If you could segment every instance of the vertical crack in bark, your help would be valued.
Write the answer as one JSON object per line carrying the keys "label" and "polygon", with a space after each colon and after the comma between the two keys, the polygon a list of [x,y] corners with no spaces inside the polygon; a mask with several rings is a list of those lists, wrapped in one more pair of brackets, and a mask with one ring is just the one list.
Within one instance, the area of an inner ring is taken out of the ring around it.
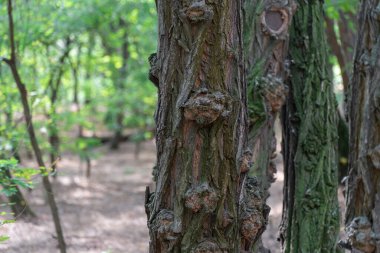
{"label": "vertical crack in bark", "polygon": [[340,243],[354,251],[376,253],[380,253],[380,219],[379,215],[380,211],[380,152],[379,95],[380,72],[376,71],[380,68],[380,35],[379,9],[380,4],[378,0],[376,1],[362,1],[359,13],[358,33],[355,50],[353,74],[349,87],[348,113],[350,138],[349,175],[346,184],[346,205],[347,207],[345,216],[346,232],[347,240]]}

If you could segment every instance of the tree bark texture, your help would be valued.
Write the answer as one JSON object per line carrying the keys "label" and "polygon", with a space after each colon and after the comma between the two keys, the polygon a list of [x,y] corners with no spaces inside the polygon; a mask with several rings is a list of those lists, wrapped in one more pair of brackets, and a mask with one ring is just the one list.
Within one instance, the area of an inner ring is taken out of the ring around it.
{"label": "tree bark texture", "polygon": [[285,169],[284,205],[280,236],[285,253],[296,252],[323,252],[328,253],[337,252],[336,248],[339,228],[339,213],[337,197],[337,154],[336,150],[338,138],[337,133],[337,106],[328,74],[327,51],[323,18],[323,3],[319,1],[298,1],[298,7],[293,19],[290,34],[289,54],[291,61],[289,84],[289,95],[283,113],[284,138],[283,147]]}
{"label": "tree bark texture", "polygon": [[[268,190],[271,184],[275,179],[276,167],[274,162],[276,147],[276,141],[274,127],[275,120],[280,109],[285,101],[288,89],[284,82],[287,77],[289,69],[289,63],[286,59],[288,52],[288,47],[289,29],[292,17],[295,10],[295,3],[291,1],[251,0],[245,0],[244,9],[244,39],[245,61],[248,91],[247,95],[248,99],[249,132],[248,145],[251,155],[250,174],[256,177],[260,183],[261,191],[261,199],[266,200],[269,195]],[[262,210],[263,212],[263,217],[267,223],[269,207],[263,202]],[[260,252],[259,245],[256,245],[256,251]]]}
{"label": "tree bark texture", "polygon": [[146,209],[150,234],[150,253],[179,252],[183,253],[218,252],[248,252],[264,223],[262,216],[256,207],[263,205],[258,191],[257,182],[254,178],[246,179],[248,161],[245,155],[247,124],[242,33],[241,27],[242,17],[242,1],[216,0],[178,0],[167,1],[157,0],[159,20],[159,44],[157,54],[153,54],[149,60],[151,65],[150,78],[158,87],[159,98],[156,116],[157,165],[154,170],[156,185],[155,193],[150,194],[148,187],[146,198]]}
{"label": "tree bark texture", "polygon": [[380,71],[380,26],[379,22],[380,18],[380,4],[378,0],[376,1],[361,1],[358,26],[358,34],[355,51],[353,76],[350,84],[348,108],[349,113],[350,143],[349,166],[350,169],[346,187],[346,206],[347,206],[345,218],[346,232],[348,239],[346,244],[353,252],[376,253],[380,253]]}

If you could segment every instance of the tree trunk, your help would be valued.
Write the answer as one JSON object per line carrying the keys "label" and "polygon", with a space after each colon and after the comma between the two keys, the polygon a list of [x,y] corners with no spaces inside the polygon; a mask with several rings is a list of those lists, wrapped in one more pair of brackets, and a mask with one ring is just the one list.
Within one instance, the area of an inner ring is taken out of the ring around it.
{"label": "tree trunk", "polygon": [[[189,1],[185,0],[171,1],[157,0],[159,20],[159,40],[158,53],[149,59],[152,64],[151,79],[157,83],[159,88],[159,98],[156,116],[157,129],[156,134],[158,162],[155,171],[156,189],[152,195],[147,188],[146,205],[150,235],[150,253],[193,252],[247,252],[265,223],[258,208],[263,205],[256,178],[244,178],[247,172],[249,153],[245,150],[247,121],[242,47],[241,20],[242,22],[241,1],[220,0],[216,1]],[[241,191],[243,183],[245,188]]]}
{"label": "tree trunk", "polygon": [[358,34],[354,59],[354,70],[349,91],[349,128],[350,133],[349,176],[346,188],[346,208],[345,222],[348,241],[344,244],[353,250],[351,252],[380,253],[380,71],[380,23],[379,0],[375,1],[361,1],[358,28]]}
{"label": "tree trunk", "polygon": [[63,52],[61,56],[59,57],[57,65],[52,69],[48,84],[48,89],[50,89],[50,97],[49,95],[50,103],[50,109],[47,116],[49,122],[48,127],[48,138],[50,146],[50,163],[51,167],[55,173],[54,176],[57,176],[56,171],[59,158],[60,139],[59,135],[59,131],[57,125],[57,116],[56,109],[59,91],[61,84],[62,77],[64,73],[65,61],[69,56],[71,49],[71,39],[66,37],[65,42],[65,47]]}
{"label": "tree trunk", "polygon": [[339,213],[337,197],[337,136],[337,107],[330,80],[328,75],[327,50],[323,20],[323,3],[319,1],[298,1],[298,8],[293,18],[290,34],[290,47],[289,52],[292,63],[289,81],[289,94],[283,114],[284,137],[283,148],[285,166],[284,207],[280,235],[285,253],[296,252],[321,252],[328,253],[337,252],[336,246],[338,237],[339,225]]}
{"label": "tree trunk", "polygon": [[[17,185],[12,187],[16,188],[15,189],[15,193],[8,197],[8,199],[10,203],[10,207],[12,211],[13,215],[16,219],[32,217],[32,218],[36,217],[35,213],[32,210],[30,206],[21,191],[19,187]],[[6,178],[7,176],[10,180],[12,177],[11,172],[7,169],[5,172]]]}
{"label": "tree trunk", "polygon": [[[260,183],[263,198],[266,200],[269,195],[268,190],[271,184],[275,179],[276,167],[274,162],[276,147],[276,141],[274,129],[274,124],[278,113],[286,99],[287,92],[287,88],[284,82],[287,77],[288,65],[286,58],[288,51],[288,32],[292,17],[295,10],[295,3],[288,0],[286,4],[265,0],[245,0],[244,11],[244,39],[245,61],[248,91],[249,140],[248,142],[249,148],[252,152],[252,159],[253,163],[251,174],[257,177]],[[264,201],[263,210],[269,210]],[[257,245],[256,250],[261,251]],[[264,216],[267,223],[267,215]]]}
{"label": "tree trunk", "polygon": [[[35,217],[35,215],[19,187],[20,186],[14,185],[15,193],[7,198],[11,204],[10,207],[12,211],[15,218],[20,218]],[[10,105],[5,113],[6,119],[5,125],[7,130],[10,130],[16,126],[12,123],[13,117],[12,107]],[[19,164],[22,161],[18,152],[18,143],[13,137],[11,142],[12,148],[11,156],[18,160]],[[12,176],[11,172],[8,168],[5,172],[5,176],[11,181]],[[5,154],[0,154],[0,159],[6,159]]]}
{"label": "tree trunk", "polygon": [[18,90],[20,95],[23,108],[23,112],[25,119],[26,126],[31,144],[39,167],[42,173],[42,182],[45,190],[47,194],[48,203],[50,207],[54,224],[56,230],[59,247],[61,253],[66,253],[66,246],[64,238],[57,206],[55,200],[54,194],[52,188],[46,168],[43,160],[42,153],[36,138],[32,117],[31,111],[29,105],[27,90],[25,85],[22,81],[17,68],[16,47],[14,32],[13,11],[12,0],[8,0],[7,3],[8,16],[9,28],[9,36],[11,52],[11,56],[10,59],[5,58],[1,58],[10,68]]}

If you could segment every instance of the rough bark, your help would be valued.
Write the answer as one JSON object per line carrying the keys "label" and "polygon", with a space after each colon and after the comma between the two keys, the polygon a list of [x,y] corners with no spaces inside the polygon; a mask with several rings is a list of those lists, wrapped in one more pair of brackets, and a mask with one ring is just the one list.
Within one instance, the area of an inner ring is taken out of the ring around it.
{"label": "rough bark", "polygon": [[[159,20],[159,44],[157,54],[150,57],[151,68],[150,77],[159,88],[159,98],[156,116],[157,165],[154,171],[156,186],[155,192],[151,194],[147,188],[146,207],[151,240],[150,253],[191,252],[248,252],[251,244],[255,241],[264,221],[256,207],[262,205],[256,178],[246,179],[247,163],[245,148],[247,119],[242,48],[241,25],[242,20],[241,1],[217,0],[185,0],[167,1],[157,0]],[[245,188],[241,190],[243,183]]]}
{"label": "rough bark", "polygon": [[[245,61],[248,91],[249,140],[248,145],[252,153],[251,161],[252,161],[250,174],[258,178],[260,183],[262,199],[264,204],[262,208],[265,222],[267,222],[269,207],[265,205],[265,201],[269,195],[268,190],[271,184],[275,179],[276,167],[274,162],[276,146],[276,141],[274,129],[274,123],[278,113],[286,99],[287,91],[287,86],[283,83],[287,77],[289,63],[286,59],[288,51],[288,33],[292,17],[295,10],[295,3],[291,1],[253,0],[245,0],[244,9],[244,39]],[[259,245],[257,245],[255,250],[260,252]],[[264,228],[260,231],[264,232]]]}
{"label": "rough bark", "polygon": [[352,252],[380,253],[380,84],[380,26],[379,22],[380,18],[380,4],[378,0],[376,1],[361,1],[358,26],[358,34],[355,51],[353,75],[349,89],[348,113],[349,121],[350,143],[349,166],[350,170],[346,188],[346,206],[345,223],[346,227],[347,241],[342,244],[352,249]]}
{"label": "rough bark", "polygon": [[319,1],[298,1],[297,11],[293,18],[290,34],[289,53],[291,61],[289,84],[289,95],[283,112],[284,139],[283,146],[285,177],[283,214],[280,235],[283,246],[284,252],[323,252],[328,253],[337,252],[336,246],[338,237],[339,225],[339,214],[337,196],[337,163],[336,148],[338,139],[337,134],[337,124],[336,103],[331,83],[328,77],[327,50],[324,31],[323,16],[323,3]]}

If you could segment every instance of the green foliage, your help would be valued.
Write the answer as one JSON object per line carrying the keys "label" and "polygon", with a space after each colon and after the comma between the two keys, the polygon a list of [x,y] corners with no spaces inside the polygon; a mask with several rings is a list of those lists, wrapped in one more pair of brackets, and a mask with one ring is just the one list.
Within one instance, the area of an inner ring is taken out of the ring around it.
{"label": "green foliage", "polygon": [[[34,0],[29,1],[13,0],[15,40],[20,74],[26,85],[39,141],[44,153],[56,152],[48,141],[48,136],[58,134],[60,138],[60,152],[67,150],[77,152],[80,156],[98,144],[90,143],[84,144],[85,140],[77,140],[71,136],[81,128],[83,133],[92,136],[98,132],[113,131],[126,128],[152,128],[154,124],[153,115],[155,110],[157,91],[147,78],[149,67],[148,56],[156,50],[156,23],[155,2],[151,0],[94,0],[82,1],[64,0],[60,1]],[[9,68],[0,60],[0,152],[6,152],[8,157],[14,152],[24,148],[30,148],[22,116],[22,109],[18,93]],[[0,57],[10,58],[9,34],[6,3],[0,5]],[[60,80],[57,101],[52,101],[51,97],[56,81]],[[60,61],[66,49],[70,50],[67,57]],[[127,55],[123,55],[123,46],[126,46]],[[117,120],[122,117],[121,126]],[[64,44],[67,40],[71,41],[69,45]]]}
{"label": "green foliage", "polygon": [[[27,168],[22,168],[18,166],[18,161],[14,158],[6,160],[0,160],[0,184],[1,188],[0,195],[5,195],[7,198],[17,193],[17,187],[26,188],[32,188],[33,184],[32,177],[40,173],[40,171],[35,169]],[[15,222],[15,220],[11,219],[0,220],[0,227],[3,225]],[[0,243],[5,241],[9,239],[9,236],[5,235],[0,235]],[[0,212],[0,216],[6,216],[10,213],[4,212]],[[1,204],[0,207],[8,206],[14,203]]]}
{"label": "green foliage", "polygon": [[[17,159],[10,159],[8,160],[0,160],[0,184],[2,188],[1,193],[8,197],[16,193],[16,186],[19,186],[23,188],[32,188],[33,186],[32,177],[40,173],[39,171],[34,169],[28,168],[19,168]],[[12,174],[12,177],[8,176]]]}

